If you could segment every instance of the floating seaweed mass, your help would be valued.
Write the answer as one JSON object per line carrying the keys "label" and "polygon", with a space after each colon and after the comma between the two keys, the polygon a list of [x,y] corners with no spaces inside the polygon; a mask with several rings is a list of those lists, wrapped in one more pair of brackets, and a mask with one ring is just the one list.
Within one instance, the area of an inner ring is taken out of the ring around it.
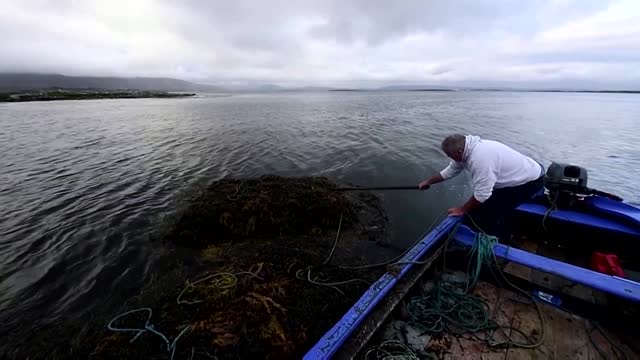
{"label": "floating seaweed mass", "polygon": [[297,178],[287,179],[275,176],[266,176],[258,179],[246,180],[223,180],[212,184],[206,191],[202,191],[194,200],[192,206],[184,212],[167,237],[180,245],[200,248],[214,244],[270,238],[278,236],[297,236],[324,233],[336,230],[340,217],[343,216],[343,224],[348,227],[358,220],[358,208],[342,193],[334,191],[336,185],[325,178]]}
{"label": "floating seaweed mass", "polygon": [[[364,243],[375,244],[369,240],[385,241],[387,220],[377,195],[362,192],[350,194],[335,191],[336,184],[325,178],[314,177],[296,178],[265,176],[257,179],[217,181],[194,195],[185,211],[179,216],[166,234],[165,239],[181,247],[197,249],[198,261],[206,271],[198,276],[192,276],[156,297],[148,296],[153,286],[143,291],[136,306],[154,308],[154,317],[149,320],[154,330],[162,332],[170,342],[188,325],[190,331],[183,334],[175,345],[175,355],[154,336],[141,336],[130,342],[135,333],[115,335],[108,331],[94,344],[93,358],[108,358],[156,356],[187,358],[193,354],[194,358],[299,358],[357,299],[385,269],[341,269],[340,266],[362,265],[364,259],[357,249]],[[118,321],[118,327],[144,327],[144,319],[121,317]]]}

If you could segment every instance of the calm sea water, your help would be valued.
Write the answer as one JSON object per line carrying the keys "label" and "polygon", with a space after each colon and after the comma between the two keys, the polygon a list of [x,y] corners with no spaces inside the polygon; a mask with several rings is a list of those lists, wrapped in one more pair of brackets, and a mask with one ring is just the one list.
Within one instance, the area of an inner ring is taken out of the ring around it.
{"label": "calm sea water", "polygon": [[[0,323],[5,324],[3,331],[27,332],[31,327],[64,320],[70,321],[109,303],[121,302],[136,292],[155,270],[155,247],[150,244],[147,234],[167,215],[175,211],[177,199],[196,185],[227,177],[250,177],[268,173],[290,176],[321,175],[365,185],[413,185],[448,164],[438,145],[443,137],[452,132],[471,133],[503,142],[547,164],[554,159],[588,167],[590,186],[621,195],[630,202],[640,202],[637,181],[640,177],[640,99],[639,95],[479,92],[329,92],[241,95],[184,99],[152,99],[50,102],[0,104]],[[393,222],[395,243],[400,247],[409,245],[444,209],[461,202],[470,194],[464,176],[426,192],[385,193],[385,204]]]}

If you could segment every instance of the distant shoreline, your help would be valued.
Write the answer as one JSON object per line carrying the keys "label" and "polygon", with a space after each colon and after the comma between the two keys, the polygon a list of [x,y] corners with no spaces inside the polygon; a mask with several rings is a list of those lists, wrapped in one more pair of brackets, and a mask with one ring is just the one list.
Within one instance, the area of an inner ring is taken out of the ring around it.
{"label": "distant shoreline", "polygon": [[605,93],[626,94],[640,94],[640,90],[525,90],[521,91],[515,90],[502,90],[502,91],[525,92],[546,92],[569,93]]}
{"label": "distant shoreline", "polygon": [[573,90],[551,89],[512,89],[470,88],[449,89],[439,88],[417,88],[397,89],[380,88],[378,89],[329,89],[326,91],[335,92],[520,92],[524,93],[528,92],[555,93],[593,93],[616,94],[640,94],[640,90]]}
{"label": "distant shoreline", "polygon": [[370,92],[504,92],[527,93],[537,92],[548,93],[594,93],[617,94],[640,94],[640,90],[576,90],[532,89],[489,89],[491,88],[483,89],[468,88],[452,89],[440,89],[436,88],[432,89],[428,88],[410,89],[386,89],[383,88],[379,89],[349,89],[345,90],[341,89],[328,91],[346,91],[353,92],[357,91]]}
{"label": "distant shoreline", "polygon": [[87,90],[46,90],[44,91],[30,91],[20,92],[0,93],[0,102],[21,102],[44,101],[82,100],[109,99],[127,99],[150,98],[173,98],[192,97],[196,95],[195,93],[173,93],[161,91],[148,91],[126,90],[115,91]]}
{"label": "distant shoreline", "polygon": [[[56,89],[54,90],[39,90],[0,92],[0,103],[47,101],[82,100],[117,99],[166,98],[184,98],[196,96],[196,93],[188,92],[178,92],[131,90],[97,90],[93,89],[75,90]],[[450,89],[442,88],[388,89],[381,88],[377,89],[338,88],[332,89],[314,90],[339,93],[362,92],[373,93],[396,92],[484,92],[539,93],[617,94],[640,94],[640,90],[572,90],[550,89],[517,89],[465,88]],[[274,94],[281,93],[304,92],[308,90],[286,89],[266,92],[260,91],[247,91],[238,93],[270,93]]]}

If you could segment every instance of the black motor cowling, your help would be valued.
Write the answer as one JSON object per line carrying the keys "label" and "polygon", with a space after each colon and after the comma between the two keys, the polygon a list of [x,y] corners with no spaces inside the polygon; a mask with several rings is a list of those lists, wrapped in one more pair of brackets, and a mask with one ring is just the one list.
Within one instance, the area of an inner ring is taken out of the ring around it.
{"label": "black motor cowling", "polygon": [[556,163],[552,163],[548,168],[544,177],[544,186],[551,192],[563,191],[575,194],[586,193],[589,191],[587,184],[587,169],[574,165]]}

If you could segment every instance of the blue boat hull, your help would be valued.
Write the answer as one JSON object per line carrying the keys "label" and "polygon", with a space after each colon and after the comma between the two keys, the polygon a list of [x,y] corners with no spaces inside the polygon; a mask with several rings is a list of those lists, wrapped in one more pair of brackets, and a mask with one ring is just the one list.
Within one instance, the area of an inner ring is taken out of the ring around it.
{"label": "blue boat hull", "polygon": [[[400,261],[404,264],[398,274],[386,273],[368,289],[365,293],[347,312],[310,350],[304,358],[309,360],[314,359],[329,359],[336,353],[376,307],[387,297],[399,281],[428,253],[439,247],[449,236],[462,246],[473,246],[477,234],[466,226],[461,224],[461,218],[448,217],[409,250]],[[584,199],[575,208],[549,211],[542,196],[538,196],[531,201],[518,207],[516,214],[538,220],[551,221],[580,228],[586,231],[595,230],[632,241],[638,245],[640,238],[640,209],[628,204],[601,196],[592,196]],[[640,303],[640,283],[630,280],[604,274],[501,244],[495,244],[494,249],[495,255],[510,261],[569,280],[631,302]]]}

